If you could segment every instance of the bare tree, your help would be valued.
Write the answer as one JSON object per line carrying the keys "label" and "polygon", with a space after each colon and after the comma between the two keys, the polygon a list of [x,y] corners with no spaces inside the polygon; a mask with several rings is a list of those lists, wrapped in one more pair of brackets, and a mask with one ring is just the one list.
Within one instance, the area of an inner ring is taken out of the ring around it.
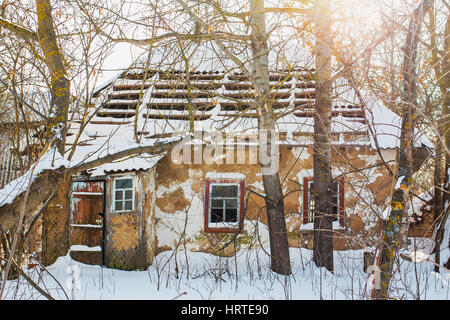
{"label": "bare tree", "polygon": [[384,233],[383,244],[380,253],[379,268],[380,266],[381,287],[374,290],[375,298],[380,299],[389,299],[389,285],[392,275],[394,262],[397,255],[399,245],[401,228],[405,214],[405,207],[407,207],[407,196],[412,179],[412,152],[415,116],[415,106],[417,102],[416,73],[416,63],[417,49],[422,23],[424,16],[434,2],[431,0],[423,0],[414,11],[412,15],[404,49],[403,78],[404,98],[404,106],[402,114],[402,122],[399,153],[397,180],[391,200],[391,209],[389,218],[384,229]]}
{"label": "bare tree", "polygon": [[333,246],[331,192],[332,188],[331,161],[331,146],[330,142],[331,132],[331,48],[331,30],[330,26],[331,22],[330,7],[329,1],[316,1],[314,5],[315,13],[314,12],[316,43],[316,69],[315,78],[316,94],[314,118],[314,200],[314,249],[313,259],[318,267],[326,267],[329,271],[333,271]]}
{"label": "bare tree", "polygon": [[[448,194],[449,190],[448,179],[448,173],[450,157],[449,154],[449,128],[448,109],[450,105],[450,96],[449,92],[450,84],[450,12],[447,16],[444,31],[443,51],[439,50],[437,41],[436,18],[436,14],[433,7],[430,11],[430,22],[427,26],[430,34],[430,44],[431,58],[434,74],[442,97],[441,101],[442,105],[437,123],[438,132],[435,145],[435,150],[434,191],[433,203],[434,219],[437,231],[435,241],[435,272],[439,272],[441,244],[443,239],[444,229],[448,215]],[[443,159],[445,160],[443,165]]]}
{"label": "bare tree", "polygon": [[[273,155],[272,149],[276,147],[272,144],[277,142],[273,137],[275,130],[274,119],[271,107],[268,62],[268,53],[267,38],[265,22],[264,0],[252,0],[250,8],[252,29],[251,44],[254,59],[253,63],[255,75],[256,90],[255,107],[258,115],[258,119],[260,158],[265,195],[266,210],[268,218],[268,222],[271,252],[271,262],[272,270],[280,274],[287,275],[291,273],[289,253],[289,248],[286,228],[284,208],[284,199],[279,176],[278,169],[274,172],[267,172],[264,167],[273,165],[278,155]],[[263,138],[263,132],[265,136],[266,142]]]}

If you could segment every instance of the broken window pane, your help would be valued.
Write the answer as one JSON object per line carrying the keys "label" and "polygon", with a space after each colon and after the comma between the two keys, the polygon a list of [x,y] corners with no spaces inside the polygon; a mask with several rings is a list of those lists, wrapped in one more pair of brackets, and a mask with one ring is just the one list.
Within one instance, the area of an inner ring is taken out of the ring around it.
{"label": "broken window pane", "polygon": [[115,210],[117,211],[121,211],[123,209],[122,202],[123,201],[115,201]]}
{"label": "broken window pane", "polygon": [[115,199],[117,200],[121,200],[123,195],[123,192],[121,191],[116,191],[115,194]]}
{"label": "broken window pane", "polygon": [[222,209],[218,209],[212,208],[211,211],[211,222],[215,223],[219,222],[223,222],[223,211]]}
{"label": "broken window pane", "polygon": [[237,209],[226,209],[225,222],[237,222]]}
{"label": "broken window pane", "polygon": [[309,199],[308,204],[309,204],[308,213],[308,220],[309,222],[313,222],[314,220],[314,209],[315,205],[314,198],[314,182],[310,181],[308,187],[308,195]]}
{"label": "broken window pane", "polygon": [[338,214],[339,198],[339,186],[338,182],[334,182],[332,186],[332,207],[333,221],[337,221]]}
{"label": "broken window pane", "polygon": [[[333,218],[333,221],[337,221],[338,217],[339,207],[339,183],[337,182],[333,182],[332,186],[331,195],[331,202]],[[309,180],[308,185],[308,221],[313,223],[314,219],[314,207],[315,203],[314,198],[314,182]]]}

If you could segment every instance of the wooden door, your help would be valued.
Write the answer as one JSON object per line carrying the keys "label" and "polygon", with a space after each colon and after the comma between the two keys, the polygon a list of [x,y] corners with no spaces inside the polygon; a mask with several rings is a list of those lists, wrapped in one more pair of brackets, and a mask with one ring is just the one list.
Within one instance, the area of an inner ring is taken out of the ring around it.
{"label": "wooden door", "polygon": [[109,176],[106,185],[106,205],[105,231],[106,239],[104,249],[104,265],[111,268],[126,270],[144,269],[148,266],[145,253],[144,231],[143,218],[142,220],[144,202],[142,192],[139,191],[143,189],[141,182],[142,176],[127,175],[123,176]]}
{"label": "wooden door", "polygon": [[103,258],[103,233],[104,199],[104,181],[73,181],[71,191],[71,210],[70,233],[70,253],[72,258],[83,263],[95,265],[101,265]]}

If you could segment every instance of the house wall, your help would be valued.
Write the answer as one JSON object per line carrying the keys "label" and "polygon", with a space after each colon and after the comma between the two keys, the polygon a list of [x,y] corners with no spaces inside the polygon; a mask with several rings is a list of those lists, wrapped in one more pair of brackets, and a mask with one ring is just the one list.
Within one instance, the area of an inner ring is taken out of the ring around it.
{"label": "house wall", "polygon": [[69,236],[70,206],[70,198],[69,198],[71,183],[70,177],[66,177],[61,182],[55,195],[43,212],[42,227],[42,263],[45,265],[50,265],[54,263],[58,257],[66,255],[69,249]]}
{"label": "house wall", "polygon": [[[104,255],[104,264],[109,267],[126,270],[145,269],[152,263],[155,249],[154,243],[155,233],[155,198],[153,194],[155,183],[155,168],[150,170],[107,175],[105,184],[104,231],[105,240],[103,245]],[[71,177],[67,177],[61,184],[54,198],[45,210],[43,216],[42,234],[43,244],[42,261],[47,265],[54,263],[58,257],[66,255],[69,249],[70,222],[71,208],[70,201]],[[116,178],[132,177],[134,186],[134,210],[130,212],[114,212],[113,205],[113,185]],[[80,261],[86,262],[87,257],[80,257],[84,252],[77,252],[77,256],[71,256]],[[99,211],[98,206],[103,207],[103,203],[97,205],[96,203],[93,210],[95,215]],[[101,264],[101,258],[96,260],[95,264]],[[103,198],[95,198],[102,202]],[[92,254],[89,250],[86,254]],[[72,237],[76,236],[72,232]]]}
{"label": "house wall", "polygon": [[[259,164],[249,164],[179,164],[172,162],[170,153],[157,164],[155,174],[155,191],[151,190],[154,202],[146,225],[154,224],[155,232],[154,243],[155,247],[154,254],[164,251],[181,247],[196,251],[211,252],[222,255],[232,255],[235,249],[248,245],[268,245],[267,217],[264,208],[264,200],[259,196],[247,191],[246,198],[248,197],[244,230],[235,240],[231,234],[205,233],[203,229],[204,221],[204,209],[203,204],[205,175],[209,172],[238,172],[246,175],[246,186],[259,194],[264,193]],[[342,147],[333,151],[333,176],[343,175],[345,182],[345,228],[339,231],[344,235],[335,237],[335,248],[339,250],[355,247],[361,247],[379,237],[377,215],[381,215],[385,208],[387,199],[392,187],[392,179],[375,151],[365,147]],[[285,198],[285,213],[290,246],[312,247],[311,235],[307,226],[302,226],[302,205],[303,201],[302,186],[304,177],[313,177],[313,166],[312,147],[280,147],[279,171]],[[382,150],[383,159],[393,167],[396,154],[396,150]],[[246,159],[249,159],[249,153],[246,149]],[[259,230],[256,238],[255,230]]]}
{"label": "house wall", "polygon": [[139,175],[140,183],[142,190],[142,209],[143,215],[142,219],[143,223],[142,238],[143,244],[145,248],[146,263],[150,266],[153,262],[153,259],[155,255],[156,247],[156,218],[155,214],[156,210],[155,202],[156,198],[155,193],[156,172],[156,168],[152,168],[147,171],[143,172]]}
{"label": "house wall", "polygon": [[[106,183],[104,264],[110,267],[128,270],[143,269],[152,264],[155,256],[162,251],[176,249],[186,249],[231,257],[239,249],[250,246],[269,246],[269,240],[264,200],[255,193],[264,194],[260,168],[255,159],[249,164],[249,159],[255,154],[245,150],[246,163],[236,164],[218,163],[183,164],[175,163],[170,153],[159,161],[157,165],[149,170],[108,175]],[[377,152],[366,147],[342,147],[332,152],[333,176],[344,178],[345,200],[345,227],[335,225],[334,248],[340,250],[363,247],[379,241],[380,217],[386,208],[394,182]],[[204,212],[205,176],[210,172],[225,173],[242,173],[246,178],[246,187],[254,192],[247,191],[245,197],[247,206],[243,231],[238,235],[226,233],[209,233],[204,230]],[[285,212],[289,243],[291,247],[304,247],[312,249],[313,235],[311,223],[303,225],[303,179],[313,176],[313,149],[306,147],[280,147],[279,172],[285,197]],[[44,215],[43,237],[44,241],[43,255],[47,264],[51,264],[58,256],[66,254],[68,246],[69,199],[67,195],[70,188],[70,178],[61,188]],[[134,186],[134,211],[118,213],[113,210],[113,191],[114,179],[133,176]],[[396,150],[381,150],[383,160],[394,170]],[[233,149],[227,148],[227,157],[237,163],[237,158]]]}

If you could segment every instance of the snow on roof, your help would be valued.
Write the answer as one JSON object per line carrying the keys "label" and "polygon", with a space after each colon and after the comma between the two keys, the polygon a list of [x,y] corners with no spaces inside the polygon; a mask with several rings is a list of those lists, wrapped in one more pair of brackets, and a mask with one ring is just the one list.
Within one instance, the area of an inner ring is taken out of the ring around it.
{"label": "snow on roof", "polygon": [[93,176],[99,176],[104,175],[110,173],[118,173],[130,171],[141,170],[147,170],[155,166],[158,162],[165,155],[150,155],[145,153],[134,157],[130,157],[113,162],[104,164],[98,167],[92,169],[89,173]]}
{"label": "snow on roof", "polygon": [[[76,134],[80,128],[80,123],[76,121],[72,122],[66,142],[69,147],[68,154],[71,150],[76,143],[76,149],[69,165],[71,167],[132,148],[143,146],[151,146],[162,141],[159,139],[144,139],[137,143],[133,138],[134,127],[132,122],[125,119],[118,119],[119,121],[98,124],[94,121],[84,129],[78,139]],[[157,155],[141,154],[139,155],[127,157],[110,163],[105,164],[87,171],[93,176],[104,175],[108,173],[129,171],[136,170],[146,170],[152,168],[160,159],[163,155]]]}
{"label": "snow on roof", "polygon": [[26,173],[18,178],[13,180],[4,186],[0,191],[0,206],[3,206],[12,203],[14,199],[26,191],[31,182],[33,182],[38,176],[41,173],[45,170],[54,170],[58,169],[62,167],[68,167],[69,165],[68,161],[61,156],[59,152],[55,149],[50,149],[34,164],[31,167]]}
{"label": "snow on roof", "polygon": [[[399,146],[399,142],[401,131],[401,118],[389,109],[384,106],[381,102],[365,94],[366,111],[367,117],[375,135],[379,146],[382,149],[394,148]],[[420,147],[424,145],[430,149],[434,148],[432,143],[424,133],[416,133],[414,144],[415,147]],[[373,147],[375,148],[375,143],[371,135],[371,142]]]}
{"label": "snow on roof", "polygon": [[[226,57],[213,41],[195,42],[185,41],[181,43],[173,41],[153,48],[147,56],[133,64],[128,70],[121,72],[97,91],[95,97],[95,106],[89,109],[90,122],[84,129],[79,139],[74,141],[81,123],[73,121],[67,144],[79,143],[73,161],[83,162],[132,147],[160,142],[195,131],[241,135],[254,135],[258,133],[257,115],[253,103],[255,95],[253,85],[248,76]],[[314,70],[311,65],[311,56],[295,41],[289,41],[285,47],[272,46],[270,54],[270,81],[273,113],[276,119],[276,127],[283,139],[282,144],[312,145],[313,141],[308,138],[314,131],[314,109],[315,95]],[[333,84],[331,130],[334,144],[371,147],[385,149],[399,147],[401,119],[379,101],[362,91],[358,92],[343,78],[337,78]],[[135,158],[104,167],[103,172],[127,167],[137,170],[152,167],[154,162]],[[247,48],[237,48],[230,45],[230,50],[241,50],[239,57],[251,67],[251,56]],[[432,144],[425,135],[417,135],[414,147],[420,147],[424,145],[432,149]]]}
{"label": "snow on roof", "polygon": [[[189,73],[189,86],[186,74],[175,72],[154,72],[149,80],[127,79],[127,77],[137,78],[143,74],[129,74],[117,79],[114,83],[97,101],[99,109],[88,126],[89,130],[107,130],[111,128],[123,132],[112,125],[129,126],[129,139],[136,128],[138,132],[146,138],[153,136],[189,130],[193,120],[195,127],[205,131],[220,131],[226,133],[237,132],[253,133],[257,132],[257,116],[252,104],[253,87],[244,75],[237,73],[218,73],[210,71]],[[371,145],[375,149],[373,133],[381,149],[398,147],[401,119],[378,101],[370,97],[361,102],[351,87],[347,85],[345,96],[336,93],[333,101],[332,120],[332,133],[359,133],[370,137]],[[277,118],[277,127],[280,132],[292,133],[296,132],[313,133],[314,90],[310,72],[299,70],[294,70],[286,74],[281,85],[279,79],[284,76],[279,72],[271,72],[273,101],[272,108]],[[433,144],[422,134],[418,136],[414,146],[419,147],[423,144],[431,148]]]}
{"label": "snow on roof", "polygon": [[[116,130],[112,130],[106,134],[98,135],[98,131],[87,130],[83,133],[82,137],[90,139],[90,143],[82,140],[71,161],[66,159],[70,152],[70,148],[66,154],[66,158],[63,158],[58,151],[54,148],[47,150],[39,160],[23,175],[13,180],[0,189],[0,207],[11,203],[19,196],[26,191],[28,186],[45,170],[55,170],[62,167],[69,168],[73,167],[79,164],[97,159],[101,157],[141,145],[127,139],[130,127],[124,126],[118,126]],[[93,176],[100,176],[109,173],[122,172],[138,170],[147,170],[155,165],[165,155],[151,155],[143,153],[135,157],[130,157],[102,165],[87,171]],[[156,141],[154,140],[147,143],[147,145],[153,145]],[[73,136],[68,137],[73,141]]]}

